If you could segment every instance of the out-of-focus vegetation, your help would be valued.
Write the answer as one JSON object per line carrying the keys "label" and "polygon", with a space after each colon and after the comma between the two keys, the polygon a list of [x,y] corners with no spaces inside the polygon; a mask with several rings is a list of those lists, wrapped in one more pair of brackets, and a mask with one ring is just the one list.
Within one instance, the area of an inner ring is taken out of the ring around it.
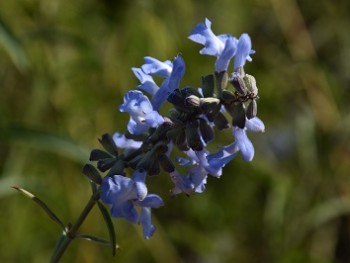
{"label": "out-of-focus vegetation", "polygon": [[[115,257],[111,256],[110,249],[84,241],[75,241],[64,256],[63,262],[248,262],[298,262],[337,263],[350,262],[350,54],[350,2],[346,0],[331,1],[259,0],[236,1],[232,0],[127,1],[99,0],[19,0],[0,2],[0,226],[0,262],[48,262],[60,230],[38,206],[9,187],[14,184],[22,186],[44,199],[65,222],[76,219],[90,195],[89,184],[81,173],[82,164],[87,161],[89,150],[98,146],[97,137],[106,132],[124,131],[128,115],[117,112],[123,94],[139,84],[129,68],[143,64],[143,57],[147,55],[166,60],[181,52],[186,62],[187,70],[181,85],[199,86],[201,75],[213,72],[214,58],[199,55],[200,46],[188,40],[187,36],[194,26],[208,17],[212,20],[214,33],[250,34],[256,54],[245,70],[257,78],[260,96],[258,114],[266,125],[266,134],[250,134],[256,148],[256,156],[252,163],[245,163],[239,157],[226,167],[222,179],[209,178],[206,192],[191,197],[181,196],[170,200],[168,193],[171,185],[166,175],[148,179],[150,189],[164,197],[165,207],[154,211],[154,220],[158,230],[150,240],[143,241],[140,227],[132,225],[124,220],[114,220],[120,249]],[[108,234],[98,209],[94,209],[83,226],[82,232],[107,238]],[[219,135],[221,146],[232,141],[230,131]]]}

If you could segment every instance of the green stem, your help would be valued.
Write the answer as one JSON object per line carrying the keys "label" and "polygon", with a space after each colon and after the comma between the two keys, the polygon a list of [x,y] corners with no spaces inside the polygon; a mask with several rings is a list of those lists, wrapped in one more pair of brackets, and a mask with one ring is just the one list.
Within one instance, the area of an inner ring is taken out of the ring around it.
{"label": "green stem", "polygon": [[74,223],[71,227],[67,227],[67,231],[63,234],[63,240],[62,240],[52,256],[50,263],[55,263],[59,262],[61,258],[73,239],[75,238],[77,234],[80,227],[85,220],[87,216],[90,212],[99,199],[100,195],[99,190],[98,190],[91,196],[88,202],[78,218],[75,224]]}

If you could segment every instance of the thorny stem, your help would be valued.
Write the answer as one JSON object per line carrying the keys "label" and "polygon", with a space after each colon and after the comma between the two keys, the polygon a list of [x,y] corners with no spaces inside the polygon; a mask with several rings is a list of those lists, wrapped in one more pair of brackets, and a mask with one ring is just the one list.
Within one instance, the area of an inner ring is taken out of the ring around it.
{"label": "thorny stem", "polygon": [[68,247],[73,239],[75,238],[80,227],[85,220],[87,216],[100,198],[100,193],[98,189],[90,198],[88,202],[76,221],[76,223],[71,226],[67,225],[66,230],[63,234],[63,241],[59,242],[57,247],[53,254],[50,262],[53,263],[58,263]]}

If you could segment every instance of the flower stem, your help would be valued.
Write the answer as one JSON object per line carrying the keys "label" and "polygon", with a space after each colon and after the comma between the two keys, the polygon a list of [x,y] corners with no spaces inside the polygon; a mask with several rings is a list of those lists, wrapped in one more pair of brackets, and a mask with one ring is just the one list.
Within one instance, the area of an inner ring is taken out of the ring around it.
{"label": "flower stem", "polygon": [[68,225],[66,229],[67,229],[63,234],[61,242],[59,242],[57,247],[53,254],[50,262],[55,263],[59,262],[61,258],[70,244],[73,239],[75,238],[80,227],[85,220],[87,216],[90,212],[99,199],[100,197],[100,193],[98,189],[90,198],[88,202],[75,223],[71,226]]}

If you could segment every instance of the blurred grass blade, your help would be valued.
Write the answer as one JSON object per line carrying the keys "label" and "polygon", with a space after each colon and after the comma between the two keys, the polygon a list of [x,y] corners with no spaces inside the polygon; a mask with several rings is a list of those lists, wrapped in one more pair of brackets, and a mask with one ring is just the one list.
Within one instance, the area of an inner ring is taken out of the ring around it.
{"label": "blurred grass blade", "polygon": [[[110,241],[104,239],[89,235],[79,235],[75,238],[78,238],[93,242],[101,245],[107,246],[111,246],[111,245]],[[116,249],[120,248],[118,247],[120,246],[116,245]]]}
{"label": "blurred grass blade", "polygon": [[85,163],[89,157],[90,151],[78,145],[70,139],[47,133],[40,131],[35,130],[31,130],[27,128],[18,126],[9,126],[7,127],[0,127],[0,141],[3,141],[7,143],[10,141],[19,142],[27,144],[32,147],[40,150],[44,150],[67,157],[71,159],[80,163]]}
{"label": "blurred grass blade", "polygon": [[64,224],[56,215],[43,201],[24,189],[17,186],[11,186],[11,187],[20,192],[31,199],[41,207],[53,221],[60,225],[63,230],[65,231],[65,227],[66,228]]}
{"label": "blurred grass blade", "polygon": [[112,255],[114,256],[116,253],[116,246],[117,248],[116,242],[116,238],[115,231],[111,217],[109,212],[101,202],[97,202],[99,208],[102,214],[107,226],[109,234],[110,239],[110,243],[112,250]]}
{"label": "blurred grass blade", "polygon": [[0,45],[2,45],[7,52],[18,69],[23,72],[28,70],[29,66],[29,64],[28,59],[22,44],[18,38],[14,35],[10,29],[0,17]]}

